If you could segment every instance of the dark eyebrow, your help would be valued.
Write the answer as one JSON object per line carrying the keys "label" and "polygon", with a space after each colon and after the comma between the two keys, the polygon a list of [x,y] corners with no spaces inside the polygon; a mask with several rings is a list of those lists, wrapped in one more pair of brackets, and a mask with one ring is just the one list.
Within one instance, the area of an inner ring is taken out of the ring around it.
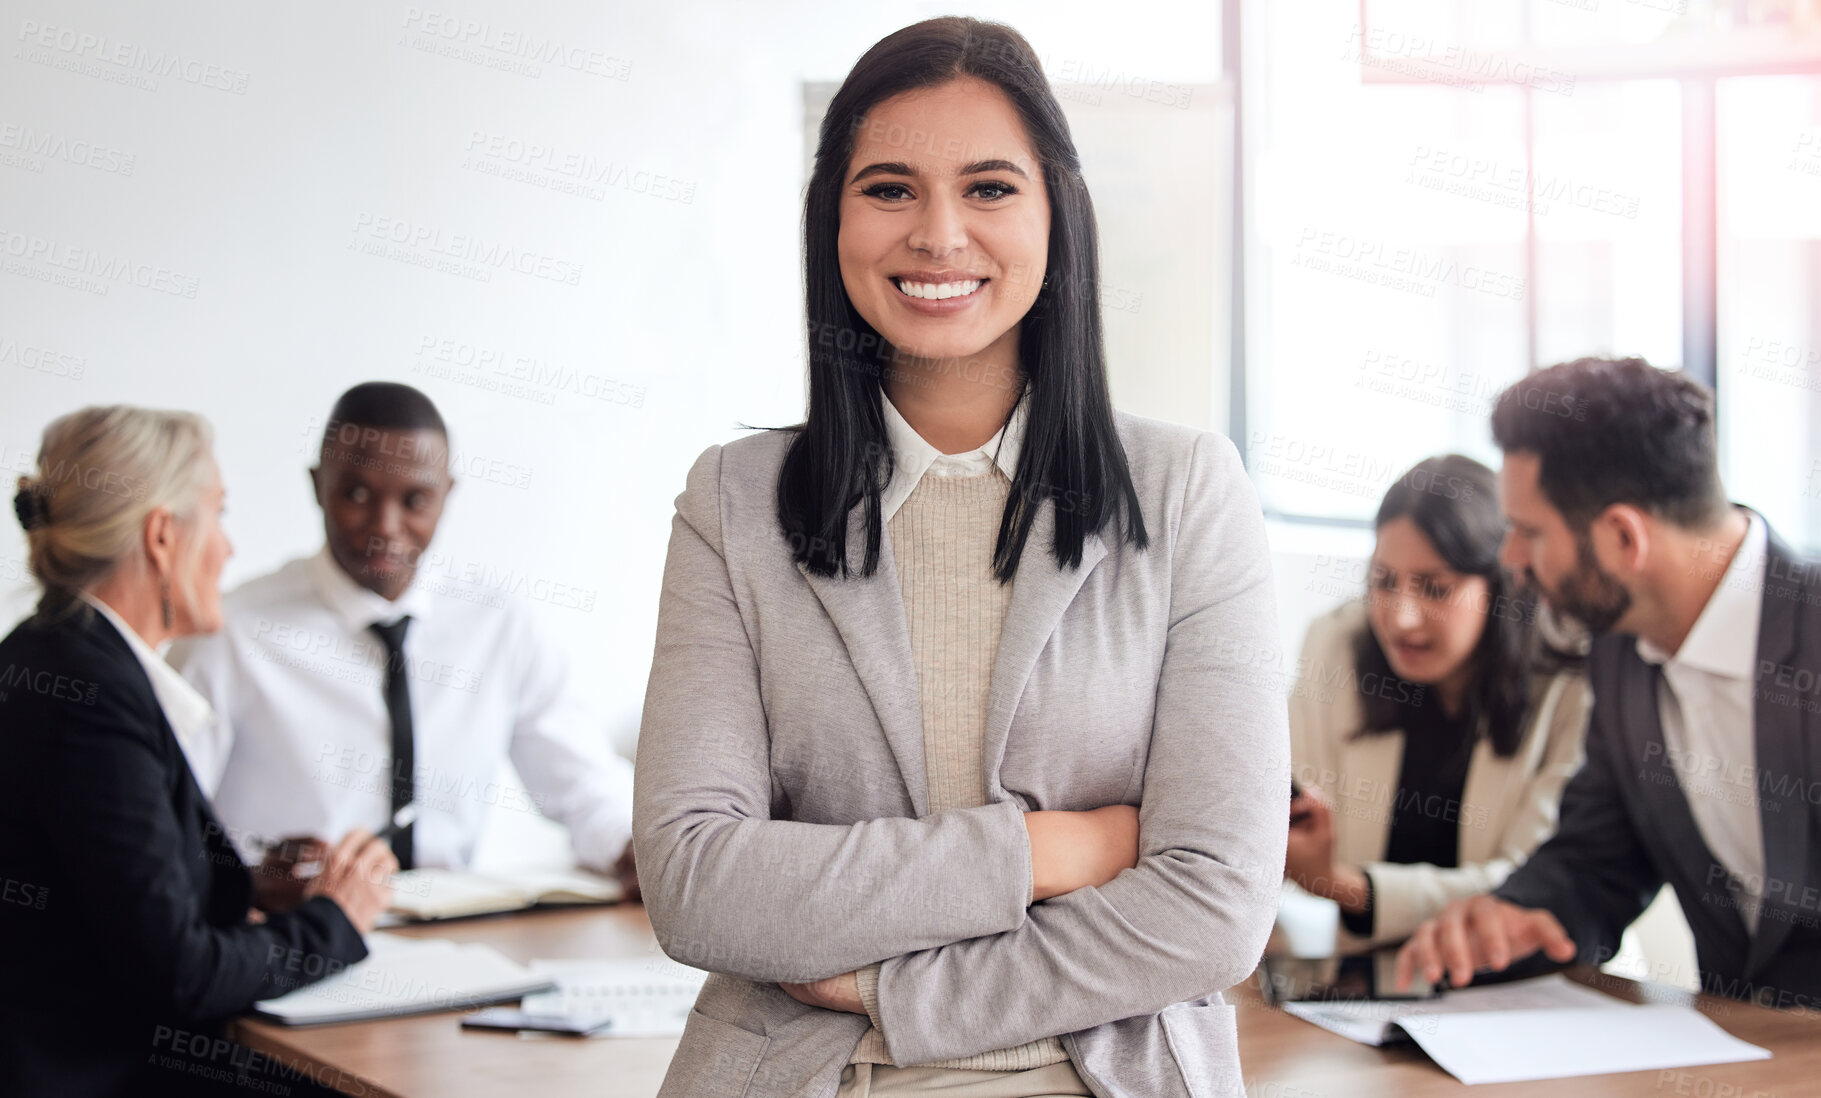
{"label": "dark eyebrow", "polygon": [[900,175],[909,176],[914,174],[907,165],[901,162],[883,162],[872,164],[862,169],[850,179],[850,184],[875,175]]}
{"label": "dark eyebrow", "polygon": [[[994,172],[1007,172],[1028,180],[1028,175],[1014,163],[1001,159],[974,162],[963,166],[957,174],[970,175]],[[858,172],[849,180],[851,184],[875,175],[895,175],[912,176],[916,175],[907,164],[900,162],[882,162],[869,165]]]}
{"label": "dark eyebrow", "polygon": [[1007,172],[1015,174],[1022,178],[1029,179],[1025,172],[1012,162],[1000,159],[973,162],[963,167],[959,174],[966,175],[979,174],[993,172]]}

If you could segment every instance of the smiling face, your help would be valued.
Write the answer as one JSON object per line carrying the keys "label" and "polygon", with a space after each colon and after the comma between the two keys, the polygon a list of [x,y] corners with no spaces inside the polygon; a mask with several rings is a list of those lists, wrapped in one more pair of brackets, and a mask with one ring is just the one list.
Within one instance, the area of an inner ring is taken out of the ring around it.
{"label": "smiling face", "polygon": [[876,104],[859,128],[840,203],[838,256],[845,289],[857,312],[899,352],[919,359],[967,359],[1017,346],[1020,323],[1037,297],[1047,265],[1050,207],[1040,165],[1010,99],[995,84],[963,76],[942,85],[905,92]]}
{"label": "smiling face", "polygon": [[326,540],[335,562],[357,583],[389,600],[398,598],[410,585],[418,562],[432,540],[452,482],[448,469],[448,444],[442,433],[431,429],[373,428],[348,423],[324,444],[320,463],[311,476],[324,517]]}
{"label": "smiling face", "polygon": [[1406,516],[1388,521],[1378,529],[1376,546],[1370,562],[1371,583],[1368,599],[1370,625],[1393,671],[1408,682],[1436,685],[1462,682],[1471,677],[1471,660],[1487,625],[1489,589],[1485,577],[1460,573],[1449,566],[1414,521]]}

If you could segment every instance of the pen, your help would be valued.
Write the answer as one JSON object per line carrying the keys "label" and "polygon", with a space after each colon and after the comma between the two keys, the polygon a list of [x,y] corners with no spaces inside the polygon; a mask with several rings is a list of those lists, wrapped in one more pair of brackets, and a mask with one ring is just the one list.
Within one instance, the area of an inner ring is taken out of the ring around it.
{"label": "pen", "polygon": [[378,840],[388,841],[396,834],[414,823],[419,811],[417,804],[413,801],[401,807],[394,813],[389,823],[373,837]]}

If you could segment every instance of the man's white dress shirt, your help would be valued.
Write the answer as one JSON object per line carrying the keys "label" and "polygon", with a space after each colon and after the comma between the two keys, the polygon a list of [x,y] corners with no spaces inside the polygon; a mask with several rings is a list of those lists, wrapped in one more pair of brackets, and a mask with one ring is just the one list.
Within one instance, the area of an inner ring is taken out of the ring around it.
{"label": "man's white dress shirt", "polygon": [[[324,549],[312,557],[295,560],[223,597],[224,631],[183,642],[171,659],[220,714],[211,735],[185,750],[220,818],[250,859],[257,839],[311,834],[332,841],[356,826],[378,832],[391,817],[391,723],[384,700],[386,648],[369,626],[411,615],[404,646],[414,730],[415,857],[418,867],[465,867],[491,811],[538,811],[567,827],[578,862],[603,871],[622,853],[631,835],[632,763],[613,751],[604,726],[570,686],[569,658],[545,638],[508,594],[426,582],[424,575],[394,602],[359,586]],[[530,794],[512,794],[498,783],[500,762],[509,756]]]}
{"label": "man's white dress shirt", "polygon": [[1636,652],[1647,662],[1662,665],[1663,677],[1658,693],[1659,716],[1667,753],[1701,835],[1716,859],[1740,881],[1739,911],[1747,932],[1754,932],[1764,885],[1764,849],[1755,778],[1754,674],[1767,554],[1767,526],[1754,512],[1747,533],[1720,582],[1678,650],[1672,655],[1640,637]]}

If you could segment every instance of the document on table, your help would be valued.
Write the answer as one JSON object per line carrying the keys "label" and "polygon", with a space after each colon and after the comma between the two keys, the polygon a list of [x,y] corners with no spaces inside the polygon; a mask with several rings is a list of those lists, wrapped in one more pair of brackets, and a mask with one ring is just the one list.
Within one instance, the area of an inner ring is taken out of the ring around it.
{"label": "document on table", "polygon": [[438,939],[421,939],[374,933],[366,938],[370,956],[315,983],[253,1005],[257,1015],[288,1025],[326,1024],[458,1009],[517,998],[555,986],[551,977],[516,964],[489,946]]}
{"label": "document on table", "polygon": [[549,1012],[591,1016],[608,1015],[613,1021],[597,1035],[601,1037],[680,1037],[690,1010],[709,973],[676,963],[661,955],[644,958],[603,960],[532,960],[531,971],[554,979],[557,989],[525,998],[521,1008],[529,1012]]}
{"label": "document on table", "polygon": [[1438,1014],[1458,1014],[1497,1011],[1624,1007],[1630,1005],[1557,974],[1536,979],[1450,991],[1436,998],[1420,1000],[1372,1000],[1360,999],[1290,1002],[1283,1005],[1286,1012],[1355,1041],[1376,1046],[1400,1039],[1401,1033],[1414,1037],[1407,1020]]}
{"label": "document on table", "polygon": [[1400,1031],[1416,1042],[1439,1066],[1467,1084],[1520,1081],[1702,1065],[1770,1058],[1771,1052],[1733,1037],[1690,1007],[1630,1004],[1555,975],[1539,979],[1447,992],[1437,999],[1420,1001],[1301,1002],[1285,1004],[1285,1011],[1361,1043],[1379,1045]]}

